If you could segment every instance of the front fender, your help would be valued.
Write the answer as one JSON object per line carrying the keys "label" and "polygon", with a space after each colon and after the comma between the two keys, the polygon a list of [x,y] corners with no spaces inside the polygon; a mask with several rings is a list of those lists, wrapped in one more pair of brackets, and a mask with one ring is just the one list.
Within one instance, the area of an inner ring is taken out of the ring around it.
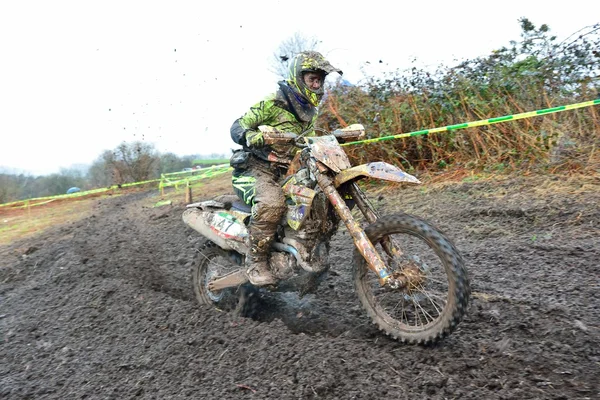
{"label": "front fender", "polygon": [[384,162],[373,162],[360,165],[344,170],[335,177],[334,182],[335,187],[338,187],[342,184],[348,181],[353,180],[359,177],[368,177],[395,182],[403,182],[415,184],[420,184],[421,182],[415,177],[403,171],[399,168],[391,164]]}

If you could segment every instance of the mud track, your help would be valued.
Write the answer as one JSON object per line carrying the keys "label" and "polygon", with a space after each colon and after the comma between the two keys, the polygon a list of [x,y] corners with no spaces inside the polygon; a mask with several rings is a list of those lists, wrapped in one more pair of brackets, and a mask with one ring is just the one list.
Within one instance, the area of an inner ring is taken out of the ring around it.
{"label": "mud track", "polygon": [[239,399],[589,399],[600,398],[600,229],[600,181],[596,178],[576,179],[536,177],[387,190],[374,196],[376,204],[388,214],[401,209],[430,220],[456,242],[467,263],[474,293],[467,316],[456,332],[435,347],[401,345],[376,330],[360,307],[351,282],[351,242],[343,229],[334,238],[332,259],[335,270],[314,294],[301,299],[292,294],[267,294],[262,300],[263,307],[255,319],[238,318],[197,304],[191,288],[189,266],[202,239],[180,221],[184,204],[152,208],[159,199],[154,191],[95,201],[93,214],[79,221],[0,248],[0,398],[7,399]]}

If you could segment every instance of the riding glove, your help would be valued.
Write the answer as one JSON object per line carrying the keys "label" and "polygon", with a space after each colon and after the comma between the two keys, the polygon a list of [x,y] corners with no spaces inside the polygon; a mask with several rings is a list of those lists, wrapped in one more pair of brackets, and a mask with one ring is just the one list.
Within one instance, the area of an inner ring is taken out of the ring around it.
{"label": "riding glove", "polygon": [[246,134],[246,143],[248,147],[252,147],[259,148],[264,146],[264,140],[263,133],[260,131],[247,131]]}

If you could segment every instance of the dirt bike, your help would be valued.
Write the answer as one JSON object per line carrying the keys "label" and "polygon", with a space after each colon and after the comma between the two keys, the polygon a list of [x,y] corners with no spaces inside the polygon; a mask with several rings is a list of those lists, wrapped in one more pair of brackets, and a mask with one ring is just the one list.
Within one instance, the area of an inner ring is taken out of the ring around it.
{"label": "dirt bike", "polygon": [[[422,344],[434,343],[454,331],[466,311],[470,294],[470,284],[463,260],[454,244],[431,224],[417,217],[402,213],[381,217],[358,183],[363,178],[411,184],[421,184],[417,178],[386,162],[373,162],[353,167],[340,144],[365,137],[364,127],[358,123],[345,128],[312,136],[281,132],[266,126],[260,126],[266,145],[287,143],[297,151],[288,167],[282,188],[287,200],[287,211],[279,226],[275,241],[271,248],[269,264],[278,282],[265,289],[273,291],[296,291],[301,295],[314,292],[330,268],[328,257],[331,238],[342,220],[354,243],[353,278],[358,297],[372,320],[386,334],[403,342]],[[254,288],[249,282],[244,266],[245,255],[248,250],[248,225],[252,210],[235,195],[223,195],[213,199],[188,205],[182,216],[184,222],[207,239],[192,268],[192,281],[198,301],[224,310],[240,312]],[[363,215],[362,225],[353,214]]]}

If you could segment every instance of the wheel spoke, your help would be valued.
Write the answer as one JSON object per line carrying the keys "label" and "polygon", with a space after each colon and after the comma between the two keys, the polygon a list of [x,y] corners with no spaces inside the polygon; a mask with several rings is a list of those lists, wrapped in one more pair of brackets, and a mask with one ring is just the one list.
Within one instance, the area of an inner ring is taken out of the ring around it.
{"label": "wheel spoke", "polygon": [[396,310],[401,303],[404,308],[404,302],[403,300],[401,301],[396,302],[396,306],[393,308],[392,313],[393,314],[395,314]]}
{"label": "wheel spoke", "polygon": [[415,302],[415,303],[422,312],[426,320],[429,324],[429,321],[427,317],[429,316],[433,322],[435,320],[428,312],[423,309],[421,305],[417,302]]}
{"label": "wheel spoke", "polygon": [[442,281],[438,280],[428,277],[427,276],[427,280],[430,282],[436,283],[442,285],[447,285],[447,282]]}
{"label": "wheel spoke", "polygon": [[[429,292],[421,289],[422,288],[418,288],[418,289],[420,293],[424,294],[434,307],[438,313],[439,314],[441,315],[441,312],[439,308],[438,307],[439,305],[434,301],[432,297],[440,297],[435,295],[431,296]],[[444,301],[445,303],[445,299],[441,299]],[[443,309],[443,306],[439,307]]]}
{"label": "wheel spoke", "polygon": [[[421,319],[419,314],[418,309],[417,307],[414,307],[415,316],[417,317],[415,321],[415,326],[419,327],[419,322],[421,322]],[[412,299],[413,306],[416,305],[415,301],[413,300]]]}

